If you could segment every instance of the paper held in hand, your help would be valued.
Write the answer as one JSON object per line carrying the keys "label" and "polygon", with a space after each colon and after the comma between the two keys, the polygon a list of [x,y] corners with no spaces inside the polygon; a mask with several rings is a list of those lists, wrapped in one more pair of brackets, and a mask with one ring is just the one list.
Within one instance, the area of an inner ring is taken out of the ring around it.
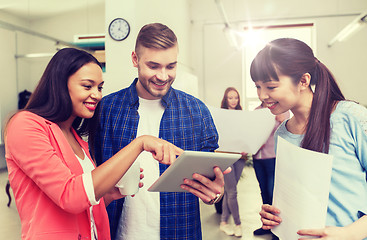
{"label": "paper held in hand", "polygon": [[333,156],[326,154],[305,149],[299,147],[290,143],[282,138],[278,136],[274,185],[273,206],[277,207],[281,212],[279,215],[282,219],[281,224],[275,227],[272,231],[282,240],[292,240],[300,238],[296,231],[303,229],[320,229],[325,227],[326,217],[329,195],[329,190],[331,178],[332,164]]}
{"label": "paper held in hand", "polygon": [[238,110],[231,110],[212,107],[208,107],[211,113],[219,135],[219,146],[218,151],[227,152],[235,152],[239,153],[244,152],[252,154],[255,154],[267,140],[273,130],[275,123],[275,116],[266,108],[252,111]]}

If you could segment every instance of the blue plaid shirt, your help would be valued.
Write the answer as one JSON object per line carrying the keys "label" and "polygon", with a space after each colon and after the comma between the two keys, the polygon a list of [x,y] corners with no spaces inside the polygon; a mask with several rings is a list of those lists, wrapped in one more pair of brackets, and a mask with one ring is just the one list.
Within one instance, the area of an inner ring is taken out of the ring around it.
{"label": "blue plaid shirt", "polygon": [[[159,137],[168,141],[185,150],[202,151],[214,151],[217,147],[218,135],[210,113],[206,106],[198,99],[181,91],[171,88],[162,99],[162,104],[165,110],[160,123]],[[127,88],[111,94],[103,98],[100,104],[100,122],[93,147],[97,164],[99,165],[110,158],[121,149],[127,145],[136,137],[139,118],[138,112],[139,102],[136,86],[137,78],[133,83]],[[190,193],[182,193],[160,192],[160,239],[202,239],[199,206],[198,198]],[[119,199],[111,203],[107,208],[110,222],[111,232],[111,238],[115,239],[117,229],[123,206],[123,199]],[[162,174],[168,166],[160,163],[160,174]]]}

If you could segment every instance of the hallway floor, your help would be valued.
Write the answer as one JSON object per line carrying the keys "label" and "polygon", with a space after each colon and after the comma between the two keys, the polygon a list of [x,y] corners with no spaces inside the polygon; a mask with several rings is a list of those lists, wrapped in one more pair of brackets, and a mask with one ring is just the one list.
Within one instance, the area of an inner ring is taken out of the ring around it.
{"label": "hallway floor", "polygon": [[[261,226],[260,218],[258,213],[261,207],[261,198],[258,183],[254,171],[252,167],[245,167],[238,185],[238,197],[240,213],[242,223],[243,235],[241,239],[233,236],[228,236],[219,229],[220,215],[216,213],[215,207],[207,205],[201,202],[201,214],[203,237],[204,240],[227,240],[231,239],[262,240],[271,240],[271,235],[259,236],[254,237],[253,231]],[[17,240],[21,239],[20,231],[21,231],[19,218],[13,198],[10,207],[7,207],[8,198],[5,192],[5,187],[7,180],[7,172],[3,170],[4,171],[0,171],[0,185],[2,189],[0,193],[0,239]],[[233,224],[233,220],[231,217],[229,223]]]}
{"label": "hallway floor", "polygon": [[[270,240],[272,235],[256,236],[253,235],[253,231],[261,227],[261,223],[259,213],[262,203],[260,191],[253,167],[246,166],[243,171],[242,175],[237,186],[239,208],[243,235],[241,239],[233,236],[228,236],[223,232],[219,230],[220,214],[217,214],[214,206],[207,205],[201,202],[201,216],[203,236],[203,240],[233,240],[237,239],[256,240]],[[233,219],[231,216],[229,223],[233,225]]]}
{"label": "hallway floor", "polygon": [[[0,194],[0,238],[3,239],[13,240],[17,240],[21,239],[21,228],[19,216],[15,204],[14,199],[12,195],[12,200],[10,206],[11,207],[7,207],[8,199],[7,195],[5,191],[5,187],[8,179],[7,170],[0,170],[0,189],[1,187]],[[13,192],[10,190],[11,194]]]}

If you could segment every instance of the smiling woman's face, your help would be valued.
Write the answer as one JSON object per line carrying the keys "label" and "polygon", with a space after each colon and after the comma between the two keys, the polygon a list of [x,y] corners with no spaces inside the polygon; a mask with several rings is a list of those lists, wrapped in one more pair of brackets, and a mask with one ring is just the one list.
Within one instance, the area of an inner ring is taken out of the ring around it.
{"label": "smiling woman's face", "polygon": [[235,109],[238,104],[239,100],[239,96],[238,96],[237,92],[232,90],[233,91],[229,91],[227,95],[227,100],[228,108],[231,109]]}
{"label": "smiling woman's face", "polygon": [[87,63],[76,72],[69,77],[68,84],[68,88],[70,97],[72,102],[73,110],[72,117],[91,118],[93,115],[95,110],[98,103],[102,98],[102,89],[104,82],[103,83],[102,70],[98,65],[94,63]]}
{"label": "smiling woman's face", "polygon": [[299,86],[294,84],[291,78],[283,75],[278,75],[279,81],[275,80],[265,81],[265,82],[260,80],[255,83],[257,90],[258,98],[263,102],[265,107],[269,108],[274,115],[277,115],[285,112],[295,107],[299,103],[300,97],[301,92]]}

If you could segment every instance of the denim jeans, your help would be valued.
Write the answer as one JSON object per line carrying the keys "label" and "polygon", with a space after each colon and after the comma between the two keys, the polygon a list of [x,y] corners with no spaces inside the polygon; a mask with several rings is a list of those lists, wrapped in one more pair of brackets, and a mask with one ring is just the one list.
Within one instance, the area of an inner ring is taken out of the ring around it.
{"label": "denim jeans", "polygon": [[253,159],[253,164],[256,176],[260,186],[262,201],[263,199],[263,204],[272,204],[273,193],[274,185],[275,161],[275,158],[270,158],[268,159]]}

